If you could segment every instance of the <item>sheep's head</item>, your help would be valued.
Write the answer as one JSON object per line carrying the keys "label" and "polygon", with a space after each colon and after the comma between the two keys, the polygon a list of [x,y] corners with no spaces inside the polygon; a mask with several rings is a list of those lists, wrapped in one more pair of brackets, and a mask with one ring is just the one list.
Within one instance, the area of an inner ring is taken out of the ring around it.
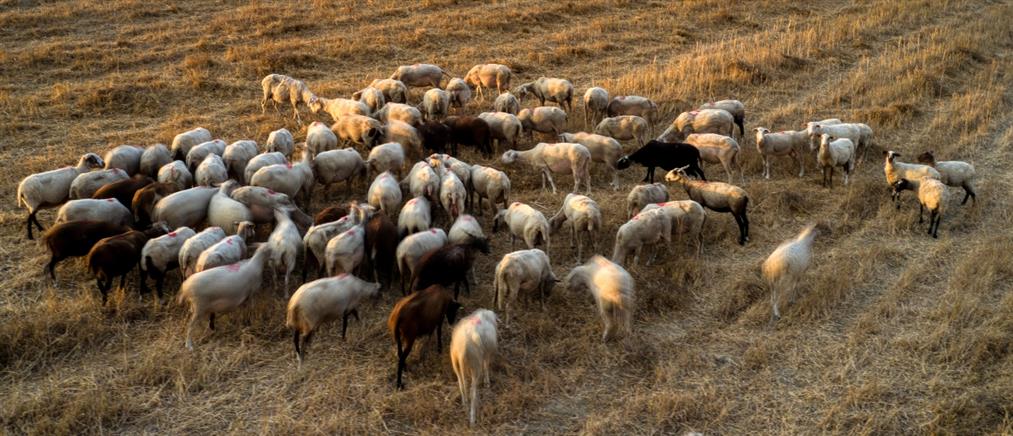
{"label": "sheep's head", "polygon": [[682,166],[684,167],[677,168],[670,171],[666,174],[665,179],[666,181],[673,182],[682,183],[689,180],[687,175],[685,171],[689,166]]}
{"label": "sheep's head", "polygon": [[236,234],[244,238],[245,239],[249,239],[253,237],[255,233],[255,224],[250,221],[234,221],[233,225],[234,224],[237,228]]}
{"label": "sheep's head", "polygon": [[909,190],[913,189],[913,185],[908,179],[902,178],[892,184],[894,194],[898,194],[905,190]]}
{"label": "sheep's head", "polygon": [[896,152],[892,150],[887,150],[889,151],[884,151],[883,153],[886,159],[886,162],[891,163],[893,162],[896,157],[901,156],[901,154]]}
{"label": "sheep's head", "polygon": [[505,221],[506,212],[507,214],[507,209],[499,209],[493,219],[493,229],[492,227],[493,232],[498,232],[499,227],[501,222]]}
{"label": "sheep's head", "polygon": [[517,160],[518,156],[518,152],[515,150],[509,150],[504,152],[501,158],[501,162],[505,164],[513,164]]}
{"label": "sheep's head", "polygon": [[318,96],[314,96],[306,103],[312,113],[317,114],[323,107],[323,102]]}
{"label": "sheep's head", "polygon": [[616,168],[619,169],[625,169],[629,168],[632,164],[632,160],[630,159],[629,155],[624,155],[616,161]]}
{"label": "sheep's head", "polygon": [[79,166],[85,166],[89,168],[100,168],[105,165],[103,159],[94,153],[87,153],[81,157],[79,161]]}
{"label": "sheep's head", "polygon": [[516,87],[512,92],[516,97],[519,101],[523,101],[526,96],[531,92],[532,83],[526,83]]}
{"label": "sheep's head", "polygon": [[469,244],[471,249],[480,251],[484,254],[488,255],[491,251],[489,242],[487,238],[471,237]]}
{"label": "sheep's head", "polygon": [[822,149],[828,146],[835,138],[828,134],[825,133],[820,136],[820,143],[819,147]]}
{"label": "sheep's head", "polygon": [[566,288],[572,292],[578,292],[587,289],[587,284],[585,278],[585,274],[586,266],[581,266],[575,268],[568,273],[564,280]]}

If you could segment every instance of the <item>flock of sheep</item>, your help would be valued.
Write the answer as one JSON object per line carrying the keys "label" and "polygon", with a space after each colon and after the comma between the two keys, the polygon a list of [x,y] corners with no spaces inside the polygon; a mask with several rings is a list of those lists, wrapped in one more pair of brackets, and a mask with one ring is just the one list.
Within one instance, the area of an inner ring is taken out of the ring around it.
{"label": "flock of sheep", "polygon": [[[551,239],[568,226],[578,265],[562,280],[567,288],[590,292],[604,321],[603,341],[631,331],[635,282],[624,266],[631,254],[636,265],[645,246],[653,249],[648,265],[661,249],[669,250],[674,236],[692,241],[696,254],[701,252],[706,210],[731,214],[739,227],[739,244],[749,241],[749,193],[733,184],[745,131],[745,106],[737,100],[718,101],[680,115],[653,141],[657,104],[642,96],[615,96],[596,86],[583,96],[584,126],[595,125],[593,132],[564,132],[575,92],[569,80],[545,77],[511,88],[512,72],[502,64],[477,65],[461,80],[433,65],[400,66],[389,79],[376,80],[349,99],[317,97],[303,81],[272,73],[262,80],[262,106],[288,102],[301,125],[300,104],[333,117],[334,124],[310,123],[300,144],[286,128],[273,131],[262,146],[248,139],[227,144],[202,127],[178,134],[170,146],[117,146],[103,156],[85,153],[76,166],[30,175],[18,185],[18,201],[27,208],[27,238],[43,228],[36,216],[40,209],[59,207],[56,220],[43,237],[52,257],[46,268],[54,281],[57,262],[85,255],[104,302],[115,278],[123,289],[127,274],[138,268],[140,293],[147,293],[149,276],[161,302],[165,275],[178,267],[182,277],[177,299],[192,309],[184,340],[192,351],[192,331],[206,321],[213,331],[215,316],[238,308],[261,288],[264,274],[288,296],[294,271],[302,258],[302,284],[289,299],[286,323],[292,330],[297,359],[301,365],[313,334],[323,323],[342,319],[342,337],[363,301],[392,286],[396,267],[403,296],[394,306],[387,323],[397,346],[397,387],[416,338],[435,332],[440,349],[444,317],[451,326],[450,358],[471,423],[475,423],[479,380],[489,381],[489,364],[497,348],[497,324],[509,322],[511,307],[522,297],[545,298],[558,281],[550,263]],[[760,126],[753,131],[765,178],[770,178],[770,159],[783,156],[797,160],[801,177],[813,151],[827,187],[836,168],[842,169],[845,185],[857,162],[873,143],[869,126],[830,119],[807,123],[805,130],[774,132]],[[930,152],[920,157],[921,164],[899,162],[897,152],[887,151],[884,170],[895,200],[903,190],[913,190],[931,214],[929,233],[936,237],[949,186],[964,187],[967,199],[974,196],[974,167],[961,161],[935,162]],[[591,163],[600,163],[611,176],[610,189],[620,189],[617,172],[637,163],[647,168],[644,181],[629,192],[626,222],[618,230],[611,260],[597,254],[585,258],[585,243],[597,253],[596,234],[603,230],[603,212],[591,195]],[[460,146],[473,147],[488,158],[499,149],[503,166],[522,165],[541,174],[542,188],[557,192],[553,175],[572,174],[574,186],[550,219],[531,205],[509,201],[512,185],[504,170],[458,160]],[[486,200],[494,233],[502,226],[509,232],[513,249],[520,238],[526,248],[506,254],[494,269],[494,302],[501,315],[482,309],[458,320],[460,290],[470,295],[475,257],[491,250],[480,220]],[[771,287],[772,319],[779,319],[778,296],[791,293],[811,262],[813,240],[824,226],[809,225],[795,238],[781,244],[762,265],[762,275]],[[328,198],[337,182],[345,182],[349,200],[307,216],[314,185],[321,184]],[[475,89],[479,101],[495,89],[494,111],[472,116],[462,114]],[[668,171],[664,180],[682,186],[690,200],[670,201],[667,186],[653,181],[655,166]],[[703,163],[720,164],[728,183],[706,180]],[[526,134],[531,143],[535,134],[550,135],[555,141],[518,149]],[[417,105],[407,105],[410,88],[428,87]],[[258,225],[272,230],[266,240],[255,242]],[[357,179],[370,183],[364,197],[353,189]],[[626,155],[620,141],[635,141],[638,150]],[[528,96],[538,100],[539,107],[521,108]],[[306,281],[313,270],[320,278]]]}

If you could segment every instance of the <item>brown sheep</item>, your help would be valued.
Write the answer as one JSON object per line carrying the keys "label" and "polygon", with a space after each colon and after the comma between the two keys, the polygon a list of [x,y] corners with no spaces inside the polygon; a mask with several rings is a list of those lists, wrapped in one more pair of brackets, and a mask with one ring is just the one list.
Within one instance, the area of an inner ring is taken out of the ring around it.
{"label": "brown sheep", "polygon": [[151,216],[153,212],[155,204],[161,199],[177,191],[177,185],[173,183],[169,182],[167,183],[153,183],[143,187],[135,192],[131,202],[131,210],[134,215],[136,225],[142,228],[151,224]]}
{"label": "brown sheep", "polygon": [[115,198],[127,208],[132,208],[132,200],[136,192],[145,187],[155,182],[152,178],[139,174],[131,178],[111,183],[102,187],[93,194],[92,198],[96,199]]}
{"label": "brown sheep", "polygon": [[454,298],[458,298],[460,285],[464,283],[465,291],[470,295],[470,286],[467,279],[468,273],[472,268],[474,263],[476,250],[486,254],[490,254],[490,248],[487,239],[474,238],[465,243],[446,245],[428,253],[420,259],[415,270],[412,289],[416,290],[423,289],[435,284],[445,286],[454,285]]}
{"label": "brown sheep", "polygon": [[383,289],[387,289],[392,281],[392,272],[395,262],[396,249],[400,239],[397,227],[386,214],[376,213],[365,223],[365,253],[374,277],[374,281],[380,283]]}
{"label": "brown sheep", "polygon": [[399,300],[394,307],[388,319],[388,327],[395,341],[398,361],[396,385],[397,389],[403,389],[402,374],[406,366],[406,360],[412,349],[414,343],[419,337],[429,335],[435,330],[437,338],[437,352],[442,354],[442,324],[445,317],[449,325],[456,323],[457,313],[461,306],[453,297],[449,289],[439,285],[433,285],[421,291],[409,295]]}
{"label": "brown sheep", "polygon": [[43,241],[51,253],[51,258],[46,267],[51,277],[55,281],[55,267],[58,262],[71,257],[79,257],[87,255],[95,244],[101,239],[130,231],[130,227],[103,221],[71,221],[58,224],[47,230],[43,237]]}
{"label": "brown sheep", "polygon": [[169,230],[164,223],[158,223],[145,231],[133,230],[117,235],[104,238],[98,241],[89,252],[87,260],[90,271],[95,274],[97,286],[102,295],[102,306],[106,305],[108,292],[111,288],[114,278],[120,277],[120,289],[124,289],[127,274],[140,265],[142,249],[149,239],[166,234]]}

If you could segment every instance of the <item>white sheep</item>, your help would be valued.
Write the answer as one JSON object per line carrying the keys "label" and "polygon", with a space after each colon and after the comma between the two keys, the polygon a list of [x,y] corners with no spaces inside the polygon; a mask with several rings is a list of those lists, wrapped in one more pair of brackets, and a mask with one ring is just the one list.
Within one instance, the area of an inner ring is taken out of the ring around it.
{"label": "white sheep", "polygon": [[228,169],[220,156],[216,154],[210,154],[203,160],[197,168],[195,175],[195,183],[199,186],[217,186],[228,179]]}
{"label": "white sheep", "polygon": [[357,100],[362,103],[366,104],[370,111],[374,112],[385,105],[387,101],[382,91],[376,88],[368,87],[358,91],[352,95],[352,99]]}
{"label": "white sheep", "polygon": [[439,154],[433,153],[427,159],[438,175],[443,173],[440,167],[445,167],[451,170],[462,182],[468,190],[469,196],[468,204],[472,195],[471,165],[468,164],[447,154]]}
{"label": "white sheep", "polygon": [[78,176],[87,172],[94,168],[101,168],[105,162],[95,153],[86,153],[80,157],[76,166],[32,174],[24,178],[18,185],[17,194],[18,203],[28,209],[28,214],[26,221],[28,239],[33,240],[32,226],[33,222],[38,230],[42,231],[43,227],[39,222],[36,215],[41,210],[56,207],[62,204],[69,198],[71,185]]}
{"label": "white sheep", "polygon": [[493,285],[494,291],[494,301],[498,310],[503,311],[505,321],[509,320],[510,306],[522,295],[528,298],[534,296],[538,297],[543,308],[545,301],[552,289],[559,280],[553,273],[549,257],[543,250],[535,249],[514,251],[503,256],[495,269]]}
{"label": "white sheep", "polygon": [[194,269],[195,272],[199,272],[216,267],[235,263],[243,259],[246,255],[247,247],[246,240],[253,237],[255,228],[253,223],[249,221],[241,221],[238,225],[236,234],[225,238],[217,242],[203,251],[198,257]]}
{"label": "white sheep", "polygon": [[823,184],[827,187],[831,187],[834,168],[838,166],[842,168],[845,187],[848,183],[849,174],[854,170],[856,156],[854,143],[850,139],[844,138],[833,138],[827,134],[823,134],[817,156],[817,161],[823,172]]}
{"label": "white sheep", "polygon": [[529,135],[529,139],[533,140],[534,132],[551,133],[553,137],[558,137],[558,135],[564,131],[567,120],[567,113],[558,107],[552,107],[542,106],[534,108],[527,108],[520,110],[517,114],[517,118],[521,122],[524,129]]}
{"label": "white sheep", "polygon": [[384,127],[385,132],[384,141],[388,143],[395,143],[400,144],[406,157],[415,160],[423,158],[423,142],[421,136],[416,128],[409,124],[398,120],[390,119]]}
{"label": "white sheep", "polygon": [[362,145],[367,149],[371,148],[385,135],[383,124],[379,121],[368,116],[356,115],[348,115],[339,118],[332,124],[331,129],[337,136],[339,140],[345,143],[350,143]]}
{"label": "white sheep", "polygon": [[610,137],[592,133],[578,132],[576,133],[564,133],[559,136],[560,140],[564,142],[574,143],[578,143],[585,146],[590,152],[592,162],[602,162],[612,173],[612,180],[609,185],[615,190],[619,190],[619,183],[617,162],[623,154],[623,146],[615,139]]}
{"label": "white sheep", "polygon": [[58,210],[54,224],[59,224],[74,221],[84,220],[105,222],[121,226],[127,226],[133,224],[133,215],[129,209],[114,198],[94,199],[73,199],[63,204]]}
{"label": "white sheep", "polygon": [[732,115],[735,123],[739,128],[741,137],[744,137],[745,104],[738,100],[730,99],[728,100],[723,100],[705,103],[700,106],[697,110],[714,109],[719,109],[724,110]]}
{"label": "white sheep", "polygon": [[810,123],[807,128],[806,132],[809,136],[810,151],[815,151],[819,146],[821,135],[828,134],[836,138],[846,138],[851,140],[855,146],[857,151],[866,145],[862,143],[862,129],[855,124],[844,123],[828,125],[817,123]]}
{"label": "white sheep", "polygon": [[208,205],[207,222],[209,226],[215,226],[223,228],[229,234],[235,234],[237,233],[240,222],[249,221],[253,221],[253,215],[247,206],[231,197],[231,193],[239,187],[239,183],[234,180],[228,180],[219,187],[219,191],[212,196]]}
{"label": "white sheep", "polygon": [[516,148],[518,141],[522,137],[523,128],[518,118],[514,115],[504,112],[484,112],[477,115],[489,125],[493,140],[495,141],[495,146],[494,150],[497,151],[501,149],[501,144],[505,142],[509,147]]}
{"label": "white sheep", "polygon": [[481,204],[482,198],[487,199],[494,214],[498,211],[497,203],[502,203],[503,209],[507,208],[509,200],[511,185],[509,177],[503,172],[494,168],[477,165],[471,166],[470,178],[473,191],[477,196],[477,205],[473,204],[472,208],[478,211],[480,215],[482,211]]}
{"label": "white sheep", "polygon": [[812,254],[812,246],[814,239],[819,233],[814,223],[805,227],[796,237],[781,243],[763,263],[761,267],[762,276],[770,288],[772,309],[772,321],[780,319],[780,314],[778,304],[780,297],[786,295],[792,298],[797,284],[811,264]]}
{"label": "white sheep", "polygon": [[[318,122],[313,122],[307,127],[306,144],[312,155],[331,150],[336,149],[338,144],[338,137],[326,124]],[[282,153],[287,157],[291,157],[291,151],[288,153]]]}
{"label": "white sheep", "polygon": [[[281,152],[285,157],[290,157],[295,145],[294,138],[291,132],[284,128],[270,132],[266,142],[266,152]],[[307,129],[307,142],[309,142],[310,133],[314,124],[318,124],[318,122],[314,122]],[[324,129],[329,131],[326,125],[319,123]]]}
{"label": "white sheep", "polygon": [[738,142],[734,139],[730,137],[722,135],[707,133],[701,134],[691,134],[686,137],[685,142],[699,149],[701,161],[713,164],[721,164],[725,170],[728,177],[728,183],[733,183],[732,168],[733,165],[737,168],[740,178],[743,179],[743,171],[738,156],[740,149]]}
{"label": "white sheep", "polygon": [[428,90],[424,93],[420,107],[426,121],[431,121],[438,120],[446,117],[449,113],[450,101],[451,95],[447,92],[438,88],[433,88]]}
{"label": "white sheep", "polygon": [[644,118],[633,115],[622,115],[618,116],[604,118],[595,128],[594,134],[608,136],[618,140],[635,140],[641,148],[647,142],[650,127],[648,123]]}
{"label": "white sheep", "polygon": [[230,195],[233,199],[244,204],[254,212],[254,221],[260,223],[271,223],[274,219],[274,215],[273,210],[279,208],[288,208],[294,206],[290,198],[286,195],[266,188],[254,186],[244,186],[234,190]]}
{"label": "white sheep", "polygon": [[418,196],[407,201],[400,211],[397,224],[400,236],[403,237],[410,234],[428,230],[431,226],[432,221],[431,216],[431,203],[423,196]]}
{"label": "white sheep", "polygon": [[568,225],[571,235],[571,246],[577,246],[576,261],[580,262],[583,258],[584,234],[589,242],[593,250],[597,250],[597,240],[599,236],[595,233],[602,231],[603,227],[602,213],[597,203],[587,196],[570,193],[566,196],[560,209],[549,221],[551,232],[556,233],[564,223]]}
{"label": "white sheep", "polygon": [[450,94],[450,104],[458,108],[462,108],[471,100],[472,94],[471,88],[460,78],[452,78],[446,83],[445,90]]}
{"label": "white sheep", "polygon": [[390,77],[390,79],[402,81],[408,87],[427,87],[425,86],[439,87],[442,76],[446,75],[451,77],[439,67],[431,64],[400,65],[397,69]]}
{"label": "white sheep", "polygon": [[564,280],[568,289],[572,291],[579,291],[584,288],[594,297],[597,307],[604,324],[603,341],[607,341],[615,335],[619,330],[623,330],[629,335],[632,331],[632,318],[635,301],[635,285],[632,276],[621,266],[610,261],[602,256],[596,255],[583,265],[574,268]]}
{"label": "white sheep", "polygon": [[354,177],[361,177],[364,181],[367,175],[365,162],[357,151],[353,147],[336,150],[331,150],[316,154],[313,160],[317,182],[325,186],[325,192],[334,182],[347,181],[348,192],[350,192]]}
{"label": "white sheep", "polygon": [[467,214],[461,214],[454,222],[448,233],[448,239],[450,244],[469,244],[475,241],[483,240],[487,240],[482,230],[480,223],[473,217]]}
{"label": "white sheep", "polygon": [[720,182],[709,182],[690,179],[685,172],[686,167],[670,170],[665,177],[666,181],[675,182],[682,186],[692,200],[696,201],[702,206],[717,212],[728,213],[732,214],[739,228],[739,244],[744,245],[749,239],[748,204],[749,200],[747,192],[741,188],[733,185]]}
{"label": "white sheep", "polygon": [[345,338],[349,315],[354,316],[358,321],[359,317],[357,309],[364,298],[377,296],[380,288],[380,284],[367,282],[349,274],[343,274],[337,277],[322,278],[300,286],[290,299],[287,306],[286,326],[293,331],[293,337],[298,365],[301,365],[313,334],[322,324],[340,319],[342,320],[342,339]]}
{"label": "white sheep", "polygon": [[90,198],[102,187],[109,184],[131,178],[124,170],[117,168],[112,168],[81,173],[75,177],[71,183],[69,192],[71,199],[83,199]]}
{"label": "white sheep", "polygon": [[[243,183],[248,182],[245,178],[245,171],[249,161],[258,155],[258,148],[256,142],[251,140],[238,140],[227,146],[222,156],[222,158],[228,170],[229,177],[234,179]],[[269,150],[272,146],[268,145]]]}
{"label": "white sheep", "polygon": [[965,196],[960,204],[966,204],[969,198],[976,202],[976,191],[975,184],[976,174],[974,166],[969,163],[961,161],[941,161],[937,162],[932,152],[928,150],[917,157],[918,162],[923,164],[932,166],[940,173],[941,181],[948,186],[957,187],[962,187],[965,192]]}
{"label": "white sheep", "polygon": [[193,175],[182,161],[176,160],[161,167],[158,172],[157,181],[160,183],[171,183],[175,186],[177,191],[188,189],[193,186]]}
{"label": "white sheep", "polygon": [[403,146],[396,142],[388,142],[372,148],[366,161],[367,172],[374,173],[393,172],[401,176],[405,160],[405,152]]}
{"label": "white sheep", "polygon": [[396,251],[396,258],[400,277],[402,293],[407,295],[407,287],[410,283],[415,271],[415,267],[422,256],[447,244],[448,240],[447,233],[442,229],[436,228],[432,228],[427,231],[415,233],[404,238],[398,245]]}
{"label": "white sheep", "polygon": [[646,212],[654,209],[659,209],[665,212],[671,218],[672,232],[681,239],[684,235],[687,236],[694,242],[696,256],[702,252],[703,238],[702,228],[706,220],[706,214],[702,206],[694,200],[683,200],[681,201],[669,201],[661,203],[655,203],[649,204],[643,207],[642,212]]}
{"label": "white sheep", "polygon": [[[907,179],[910,185],[909,189],[917,191],[918,186],[921,179],[926,178],[941,180],[941,174],[931,166],[920,164],[907,163],[896,161],[896,157],[902,156],[900,154],[892,150],[883,151],[885,157],[884,170],[887,183],[892,187],[901,179]],[[899,190],[895,189],[891,196],[898,209],[901,207],[897,201],[903,189]]]}
{"label": "white sheep", "polygon": [[671,243],[672,224],[670,216],[662,210],[655,209],[647,211],[641,211],[618,229],[614,245],[612,261],[621,265],[625,264],[625,260],[629,253],[634,253],[633,266],[638,264],[642,250],[645,245],[650,245],[654,247],[652,255],[647,261],[648,266],[656,259],[659,250],[658,243],[664,240],[663,248],[667,251],[668,247]]}
{"label": "white sheep", "polygon": [[180,227],[165,235],[150,239],[146,242],[141,252],[140,264],[142,293],[148,291],[146,280],[148,275],[155,276],[157,296],[160,301],[162,297],[162,289],[166,272],[179,266],[179,253],[185,242],[196,235],[195,231],[188,227]]}
{"label": "white sheep", "polygon": [[586,90],[583,97],[584,119],[584,126],[585,130],[589,125],[595,125],[602,119],[606,117],[607,109],[610,101],[608,91],[600,87],[593,87]]}
{"label": "white sheep", "polygon": [[[412,197],[418,197],[423,196],[430,200],[434,201],[438,200],[440,185],[440,174],[428,163],[424,161],[419,161],[414,165],[406,178],[400,183],[403,185],[408,184],[408,191]],[[440,169],[440,166],[435,169]]]}
{"label": "white sheep", "polygon": [[212,135],[206,128],[198,127],[193,129],[176,135],[173,140],[170,149],[171,154],[174,159],[185,159],[191,148],[199,144],[212,140]]}
{"label": "white sheep", "polygon": [[140,165],[142,156],[145,150],[141,147],[132,145],[120,145],[106,152],[104,157],[105,165],[105,169],[120,168],[129,175],[137,174],[140,170]]}
{"label": "white sheep", "polygon": [[251,294],[261,287],[264,265],[270,253],[269,244],[262,244],[251,258],[234,264],[214,268],[189,276],[181,285],[177,300],[178,304],[189,302],[191,309],[191,316],[186,329],[186,348],[193,351],[192,332],[201,320],[208,319],[210,329],[214,331],[214,319],[216,314],[220,314],[234,310],[248,300]]}
{"label": "white sheep", "polygon": [[284,289],[286,298],[290,295],[289,278],[296,265],[296,259],[303,249],[302,238],[297,227],[290,217],[291,209],[274,209],[274,216],[276,224],[266,243],[270,248],[270,255],[268,261],[271,280],[275,282],[277,273],[282,272],[284,276]]}
{"label": "white sheep", "polygon": [[494,111],[508,113],[515,115],[520,111],[520,103],[516,97],[509,92],[505,92],[498,95],[493,104]]}
{"label": "white sheep", "polygon": [[278,106],[279,103],[290,102],[293,112],[293,117],[301,125],[301,119],[297,107],[299,102],[309,105],[317,98],[307,85],[302,81],[285,75],[277,74],[269,74],[261,80],[262,90],[262,98],[261,102],[262,114],[266,113],[266,103],[270,99],[276,110],[280,113]]}
{"label": "white sheep", "polygon": [[389,102],[406,103],[408,93],[407,86],[399,80],[391,79],[374,79],[368,87],[380,90],[383,95],[385,102]]}
{"label": "white sheep", "polygon": [[556,187],[551,176],[552,172],[564,173],[571,172],[574,178],[574,187],[572,192],[577,192],[582,181],[588,193],[591,189],[590,184],[589,164],[591,159],[590,151],[584,146],[580,144],[563,142],[554,144],[540,143],[528,150],[524,151],[508,150],[502,156],[501,161],[505,164],[512,164],[518,160],[540,170],[542,174],[542,187],[544,191],[546,179],[548,181],[553,193],[556,194]]}
{"label": "white sheep", "polygon": [[212,196],[220,191],[217,187],[195,187],[173,193],[159,200],[155,205],[152,215],[152,222],[163,221],[171,228],[186,226],[192,228],[196,227],[206,219],[209,204]]}
{"label": "white sheep", "polygon": [[757,150],[763,158],[763,177],[770,180],[770,171],[771,157],[776,156],[789,156],[796,160],[799,166],[799,177],[803,177],[805,173],[804,157],[805,157],[804,147],[805,143],[808,139],[806,132],[802,131],[785,131],[773,133],[768,129],[763,127],[758,127],[754,129],[756,146]]}
{"label": "white sheep", "polygon": [[511,234],[511,249],[515,248],[516,238],[521,238],[529,249],[533,248],[544,243],[548,253],[550,245],[550,233],[548,221],[541,212],[524,203],[514,202],[507,209],[502,209],[495,215],[493,223],[493,231],[496,232],[502,223],[506,225]]}
{"label": "white sheep", "polygon": [[512,76],[512,72],[509,67],[501,64],[480,64],[473,66],[465,76],[464,80],[468,85],[476,88],[479,95],[479,101],[484,100],[483,88],[496,88],[497,94],[501,94],[509,88]]}
{"label": "white sheep", "polygon": [[531,95],[538,99],[540,103],[539,106],[545,106],[546,101],[554,102],[567,111],[572,111],[572,101],[574,93],[574,89],[572,83],[566,79],[539,77],[538,79],[518,86],[513,92],[522,103],[526,96]]}
{"label": "white sheep", "polygon": [[440,203],[444,210],[449,216],[451,221],[455,219],[464,212],[464,204],[468,194],[464,184],[451,170],[444,168],[444,172],[440,175],[441,181],[439,195]]}
{"label": "white sheep", "polygon": [[169,163],[173,160],[168,148],[163,144],[158,143],[149,146],[142,152],[140,163],[139,172],[150,177],[156,178],[161,167]]}
{"label": "white sheep", "polygon": [[183,277],[188,277],[195,272],[196,263],[201,253],[205,250],[227,237],[225,231],[219,227],[208,227],[195,235],[186,239],[179,250],[178,259],[178,264]]}
{"label": "white sheep", "polygon": [[938,238],[938,230],[945,207],[948,200],[948,191],[946,185],[939,180],[926,177],[922,179],[916,184],[907,179],[903,178],[894,183],[893,188],[894,194],[897,195],[904,190],[916,190],[919,203],[919,223],[923,223],[923,213],[926,208],[930,213],[930,221],[928,232],[934,238]]}
{"label": "white sheep", "polygon": [[325,250],[325,263],[328,276],[334,276],[345,273],[350,274],[354,273],[355,269],[362,264],[365,257],[365,229],[361,223],[333,237],[327,244]]}
{"label": "white sheep", "polygon": [[268,152],[259,154],[250,159],[247,164],[244,171],[244,179],[247,183],[252,180],[254,174],[262,168],[272,165],[286,164],[289,162],[281,152]]}
{"label": "white sheep", "polygon": [[468,411],[470,424],[475,425],[478,406],[478,399],[477,386],[480,380],[484,378],[487,388],[489,383],[490,364],[498,349],[496,325],[497,321],[496,315],[491,311],[479,308],[470,315],[459,320],[455,326],[451,336],[450,351],[451,363],[457,378],[463,404]]}
{"label": "white sheep", "polygon": [[399,210],[402,200],[402,194],[398,183],[388,170],[377,176],[369,187],[367,195],[369,205],[378,209],[389,216],[393,216],[394,213]]}
{"label": "white sheep", "polygon": [[613,117],[625,115],[641,117],[647,121],[650,129],[650,135],[653,136],[653,126],[657,121],[657,106],[651,99],[641,96],[630,95],[626,96],[617,96],[612,98],[609,102],[605,112],[608,117]]}
{"label": "white sheep", "polygon": [[349,115],[355,115],[368,116],[371,114],[370,109],[366,104],[356,100],[341,98],[335,98],[331,99],[320,97],[309,104],[311,111],[316,114],[322,111],[328,114],[336,121],[340,118]]}
{"label": "white sheep", "polygon": [[326,257],[326,247],[328,242],[334,237],[350,229],[354,226],[359,223],[358,212],[353,212],[335,221],[323,223],[310,227],[303,237],[303,243],[305,255],[305,260],[303,270],[303,281],[305,282],[308,273],[312,267],[316,268],[319,277],[323,277]]}
{"label": "white sheep", "polygon": [[633,187],[627,197],[627,219],[631,219],[635,214],[639,213],[642,208],[648,204],[665,202],[669,200],[669,193],[666,186],[662,183],[654,183],[652,184],[640,184]]}
{"label": "white sheep", "polygon": [[191,171],[195,171],[198,165],[202,163],[208,155],[214,154],[220,157],[223,156],[227,144],[222,139],[216,139],[214,140],[205,142],[191,148],[189,152],[187,153],[185,161],[188,167]]}
{"label": "white sheep", "polygon": [[370,116],[385,124],[391,120],[398,120],[413,126],[420,125],[422,120],[422,115],[419,109],[413,106],[401,103],[395,103],[391,102],[386,104]]}
{"label": "white sheep", "polygon": [[734,116],[723,109],[703,109],[681,113],[663,133],[657,139],[662,141],[671,142],[683,140],[691,133],[712,133],[724,135],[730,137],[734,136]]}
{"label": "white sheep", "polygon": [[291,199],[295,199],[301,194],[305,203],[309,204],[311,191],[315,181],[312,166],[311,154],[309,150],[304,150],[300,161],[295,164],[286,164],[272,165],[259,169],[250,180],[250,185],[264,187],[285,194]]}

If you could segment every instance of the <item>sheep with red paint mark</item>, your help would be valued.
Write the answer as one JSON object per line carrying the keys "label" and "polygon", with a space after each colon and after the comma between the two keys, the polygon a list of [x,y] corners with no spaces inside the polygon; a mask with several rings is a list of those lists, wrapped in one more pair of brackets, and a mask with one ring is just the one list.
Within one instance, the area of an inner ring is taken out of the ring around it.
{"label": "sheep with red paint mark", "polygon": [[381,284],[367,282],[352,275],[343,273],[336,277],[323,278],[301,285],[289,300],[287,307],[286,326],[293,331],[293,339],[298,365],[302,364],[314,332],[323,324],[342,319],[342,339],[345,339],[349,315],[359,319],[358,308],[365,298],[377,296]]}

